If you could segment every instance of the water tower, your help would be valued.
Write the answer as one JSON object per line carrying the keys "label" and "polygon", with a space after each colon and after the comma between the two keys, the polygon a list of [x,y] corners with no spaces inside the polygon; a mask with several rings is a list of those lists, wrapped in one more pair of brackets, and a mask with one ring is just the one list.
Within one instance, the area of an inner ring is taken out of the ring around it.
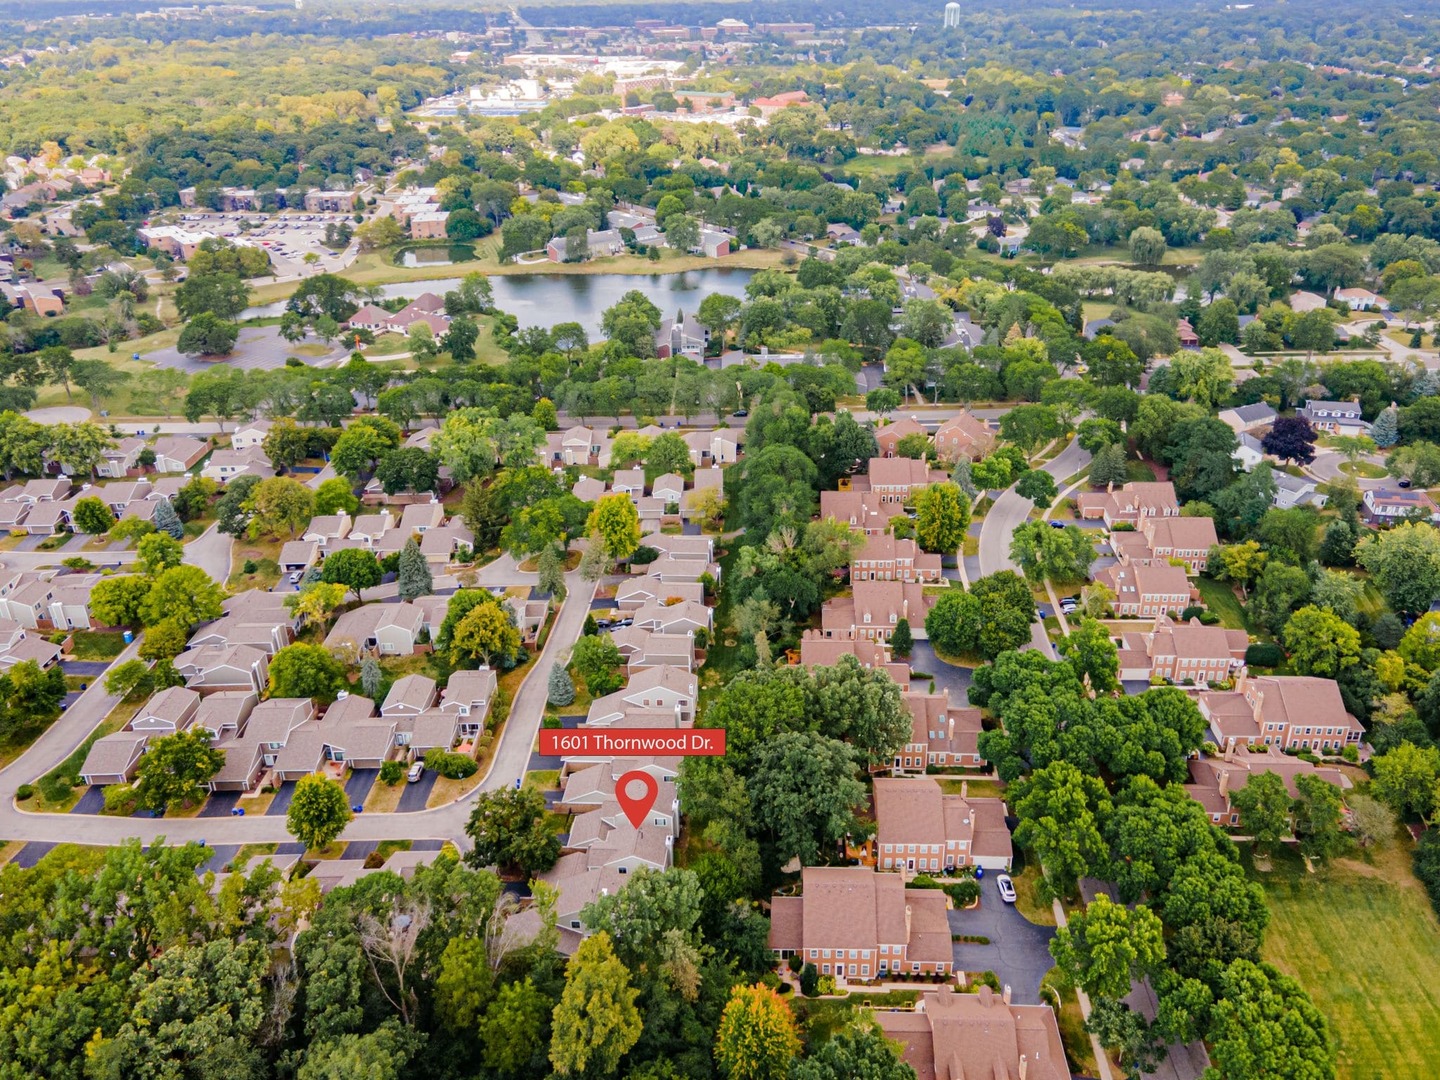
{"label": "water tower", "polygon": [[961,12],[961,8],[960,4],[951,0],[945,7],[943,24],[945,28],[958,28],[960,24]]}

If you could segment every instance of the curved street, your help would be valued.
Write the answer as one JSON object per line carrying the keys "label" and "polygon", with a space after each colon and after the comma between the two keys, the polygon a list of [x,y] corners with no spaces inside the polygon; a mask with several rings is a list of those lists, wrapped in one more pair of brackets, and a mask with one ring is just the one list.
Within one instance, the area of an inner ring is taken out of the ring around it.
{"label": "curved street", "polygon": [[[14,804],[16,789],[57,767],[79,746],[120,700],[106,692],[98,679],[26,752],[0,772],[0,837],[10,840],[115,845],[136,837],[147,843],[161,837],[176,843],[199,841],[214,846],[291,841],[283,814],[214,818],[125,818],[82,814],[40,814],[21,811]],[[566,578],[568,592],[541,653],[512,702],[511,713],[485,778],[472,792],[447,805],[413,813],[357,814],[341,836],[341,842],[429,839],[452,841],[463,848],[469,845],[463,831],[475,793],[511,786],[524,775],[544,714],[550,669],[580,635],[597,586],[572,571]],[[132,658],[138,653],[139,640],[118,657],[117,663]]]}
{"label": "curved street", "polygon": [[[1025,522],[1034,506],[1032,501],[1019,495],[1012,486],[999,495],[982,521],[979,542],[980,571],[982,576],[1008,569],[1018,571],[1009,556],[1010,539],[1015,529]],[[1073,438],[1063,451],[1041,468],[1053,476],[1062,488],[1064,480],[1086,467],[1092,458]]]}

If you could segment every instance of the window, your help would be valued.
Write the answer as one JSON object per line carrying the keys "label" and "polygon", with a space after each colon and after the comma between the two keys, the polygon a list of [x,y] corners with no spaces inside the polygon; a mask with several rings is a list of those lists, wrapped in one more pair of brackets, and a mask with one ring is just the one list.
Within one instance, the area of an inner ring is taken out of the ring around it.
{"label": "window", "polygon": [[822,974],[831,974],[831,965],[828,963],[824,963],[822,966]]}

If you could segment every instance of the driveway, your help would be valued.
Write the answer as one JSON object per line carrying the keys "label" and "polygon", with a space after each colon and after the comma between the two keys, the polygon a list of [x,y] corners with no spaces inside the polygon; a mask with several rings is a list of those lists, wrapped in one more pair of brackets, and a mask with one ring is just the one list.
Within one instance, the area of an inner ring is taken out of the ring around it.
{"label": "driveway", "polygon": [[66,675],[79,676],[93,678],[103,674],[109,669],[111,661],[61,661],[61,669]]}
{"label": "driveway", "polygon": [[969,972],[994,971],[1002,985],[1010,985],[1015,1004],[1040,1004],[1039,988],[1044,975],[1055,965],[1047,948],[1055,933],[1054,927],[1036,925],[1025,919],[1015,907],[1000,900],[992,874],[988,873],[981,883],[981,906],[972,910],[955,910],[948,913],[951,933],[988,937],[991,943],[986,945],[955,942],[953,947],[955,968]]}
{"label": "driveway", "polygon": [[99,814],[104,807],[104,800],[103,789],[99,786],[90,786],[84,793],[69,813],[74,814]]}
{"label": "driveway", "polygon": [[379,774],[379,769],[352,769],[350,775],[345,784],[345,790],[348,802],[352,806],[363,804]]}
{"label": "driveway", "polygon": [[285,815],[293,798],[296,782],[285,782],[280,785],[270,805],[266,811],[266,816],[272,816]]}
{"label": "driveway", "polygon": [[939,659],[928,641],[918,640],[913,643],[910,661],[911,671],[925,674],[934,679],[936,692],[949,691],[951,702],[957,706],[968,705],[968,688],[972,680],[973,669],[949,664]]}
{"label": "driveway", "polygon": [[[981,574],[988,575],[1005,569],[1018,570],[1009,557],[1009,542],[1015,528],[1024,523],[1034,506],[1032,501],[1021,496],[1011,487],[999,495],[983,519],[980,535],[979,556]],[[1085,467],[1092,456],[1073,440],[1062,452],[1042,467],[1058,481],[1062,481]]]}
{"label": "driveway", "polygon": [[396,805],[396,813],[411,813],[424,810],[439,774],[433,770],[427,769],[419,780],[414,783],[407,783]]}
{"label": "driveway", "polygon": [[[1313,478],[1323,483],[1341,478],[1351,479],[1362,491],[1395,485],[1392,477],[1368,478],[1350,475],[1341,470],[1340,466],[1346,462],[1346,458],[1332,451],[1318,450],[1315,458],[1305,470]],[[1384,456],[1376,454],[1362,456],[1361,461],[1378,466],[1384,467]]]}
{"label": "driveway", "polygon": [[211,525],[204,534],[185,544],[183,560],[186,564],[197,566],[215,581],[223,584],[230,575],[233,538],[220,532],[217,525]]}
{"label": "driveway", "polygon": [[231,812],[238,802],[240,797],[240,792],[220,792],[211,795],[197,816],[207,818],[225,818],[230,816]]}

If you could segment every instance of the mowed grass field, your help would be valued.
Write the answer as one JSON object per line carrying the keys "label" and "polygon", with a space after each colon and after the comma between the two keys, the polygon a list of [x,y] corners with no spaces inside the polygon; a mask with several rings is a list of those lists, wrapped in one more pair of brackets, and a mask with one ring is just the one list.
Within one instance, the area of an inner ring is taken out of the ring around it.
{"label": "mowed grass field", "polygon": [[1440,1077],[1440,923],[1411,871],[1410,840],[1398,838],[1380,849],[1359,853],[1311,876],[1291,851],[1276,855],[1271,872],[1251,875],[1264,884],[1272,916],[1264,947],[1265,958],[1298,980],[1332,1024],[1339,1050],[1339,1076],[1344,1080],[1394,1080],[1399,1077]]}

